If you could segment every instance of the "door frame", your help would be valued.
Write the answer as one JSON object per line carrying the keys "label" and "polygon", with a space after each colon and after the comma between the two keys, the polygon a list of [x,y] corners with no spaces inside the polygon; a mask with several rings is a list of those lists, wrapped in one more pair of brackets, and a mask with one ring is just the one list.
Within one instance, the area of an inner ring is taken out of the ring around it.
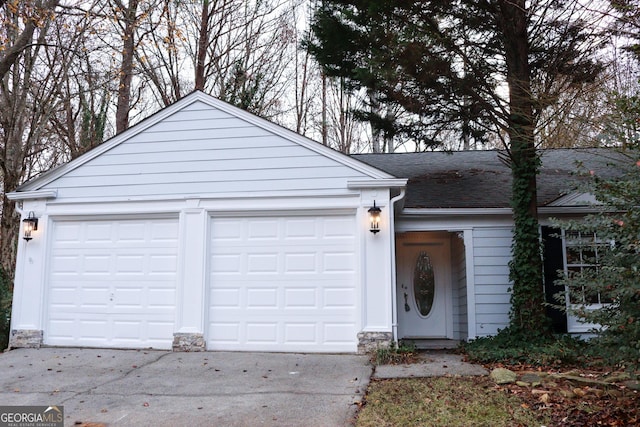
{"label": "door frame", "polygon": [[[408,268],[405,263],[398,263],[398,257],[402,255],[402,244],[407,243],[414,245],[418,245],[423,244],[427,247],[436,240],[449,240],[448,248],[448,252],[445,257],[447,263],[449,272],[447,282],[443,285],[445,304],[445,336],[405,337],[408,339],[454,339],[454,328],[453,284],[453,273],[452,264],[451,245],[450,241],[452,234],[448,232],[430,231],[410,231],[412,232],[397,233],[395,237],[396,239],[396,263],[397,267],[396,276],[396,288],[394,291],[398,296],[401,289],[401,282],[400,277],[405,274],[404,268]],[[404,303],[400,298],[396,298],[396,309],[399,313]],[[401,326],[400,325],[400,317],[398,317],[398,339],[404,339],[400,335]]]}

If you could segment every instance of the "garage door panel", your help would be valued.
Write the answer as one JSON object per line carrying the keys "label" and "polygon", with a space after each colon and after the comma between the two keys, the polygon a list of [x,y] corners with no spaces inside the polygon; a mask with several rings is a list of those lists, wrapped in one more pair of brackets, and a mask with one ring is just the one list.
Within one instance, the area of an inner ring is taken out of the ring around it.
{"label": "garage door panel", "polygon": [[326,252],[321,255],[323,255],[321,268],[324,273],[354,273],[356,263],[355,254],[352,252],[344,252]]}
{"label": "garage door panel", "polygon": [[279,289],[277,287],[269,288],[262,287],[258,288],[253,288],[249,287],[246,292],[247,292],[246,306],[248,309],[257,308],[270,308],[277,309],[279,305],[278,302],[279,297],[278,296]]}
{"label": "garage door panel", "polygon": [[53,224],[49,281],[48,326],[45,332],[45,343],[55,345],[66,345],[140,348],[144,347],[171,348],[175,320],[178,219],[163,219],[131,220],[114,220],[60,221]]}
{"label": "garage door panel", "polygon": [[212,321],[209,326],[209,341],[215,342],[218,345],[229,344],[237,346],[241,345],[241,322],[237,321],[236,322],[228,321]]}
{"label": "garage door panel", "polygon": [[315,322],[295,322],[291,323],[287,323],[284,328],[284,334],[285,342],[299,344],[314,345],[318,340],[318,324]]}
{"label": "garage door panel", "polygon": [[318,307],[318,296],[319,292],[317,287],[311,287],[301,288],[297,287],[293,288],[289,287],[284,289],[284,307],[287,309],[314,308]]}
{"label": "garage door panel", "polygon": [[246,271],[250,274],[255,274],[259,275],[268,274],[277,274],[279,271],[279,258],[278,253],[268,252],[262,253],[248,254],[246,257]]}
{"label": "garage door panel", "polygon": [[333,217],[335,218],[327,218],[323,221],[322,236],[324,239],[328,238],[350,240],[352,239],[354,230],[354,221],[352,217],[346,218],[345,217],[339,218]]}
{"label": "garage door panel", "polygon": [[354,216],[331,216],[271,217],[267,218],[213,218],[211,228],[210,281],[207,341],[207,348],[225,350],[306,351],[356,351],[357,276],[355,222]]}
{"label": "garage door panel", "polygon": [[284,235],[285,239],[289,239],[294,240],[300,239],[300,240],[312,238],[317,235],[317,223],[315,218],[301,218],[297,219],[291,219],[287,221],[285,226]]}
{"label": "garage door panel", "polygon": [[279,340],[278,337],[278,324],[275,322],[247,322],[245,327],[246,333],[246,340],[247,344],[260,344],[277,345]]}
{"label": "garage door panel", "polygon": [[353,342],[353,337],[350,332],[355,329],[355,323],[347,324],[349,323],[330,323],[328,322],[323,325],[323,334],[327,343],[340,345],[341,344],[349,343]]}
{"label": "garage door panel", "polygon": [[246,224],[246,233],[248,241],[273,240],[278,240],[280,235],[279,229],[280,225],[279,219],[275,218],[274,219],[254,220]]}

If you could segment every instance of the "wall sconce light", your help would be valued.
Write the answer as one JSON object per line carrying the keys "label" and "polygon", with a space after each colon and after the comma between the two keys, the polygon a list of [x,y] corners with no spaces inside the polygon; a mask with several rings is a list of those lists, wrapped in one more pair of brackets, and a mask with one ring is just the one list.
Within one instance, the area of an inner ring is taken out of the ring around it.
{"label": "wall sconce light", "polygon": [[373,207],[369,208],[368,210],[370,221],[370,231],[374,234],[378,233],[380,230],[380,218],[381,208],[377,207],[374,199],[374,203]]}
{"label": "wall sconce light", "polygon": [[23,238],[27,241],[32,240],[32,231],[37,231],[38,220],[35,216],[32,210],[22,222],[24,223],[23,230],[23,234],[24,232]]}

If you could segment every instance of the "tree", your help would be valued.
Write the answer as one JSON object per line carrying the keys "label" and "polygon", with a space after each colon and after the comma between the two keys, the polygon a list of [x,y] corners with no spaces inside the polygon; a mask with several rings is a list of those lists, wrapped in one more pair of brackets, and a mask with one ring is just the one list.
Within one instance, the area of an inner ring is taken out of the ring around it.
{"label": "tree", "polygon": [[[6,194],[15,190],[19,184],[33,172],[31,168],[35,158],[47,150],[45,138],[48,120],[54,109],[56,87],[63,65],[56,61],[56,55],[50,51],[47,42],[48,33],[55,20],[54,10],[45,8],[53,5],[53,2],[7,2],[0,11],[0,29],[6,50],[18,52],[0,80],[0,168],[3,188],[2,211],[0,219],[0,255],[2,267],[7,274],[13,276],[20,218],[16,214],[15,203],[7,198]],[[32,35],[25,44],[23,37],[26,32]],[[29,30],[30,25],[34,25],[34,30]]]}
{"label": "tree", "polygon": [[57,107],[51,117],[49,126],[52,136],[49,141],[50,156],[44,159],[39,171],[45,170],[50,167],[79,156],[103,142],[106,136],[114,131],[108,127],[108,108],[112,94],[117,92],[113,79],[111,50],[100,39],[104,34],[105,20],[101,17],[100,2],[90,4],[83,2],[81,6],[74,10],[66,10],[65,15],[58,15],[58,24],[52,29],[50,44],[57,46],[73,46],[73,49],[61,49],[57,51],[57,61],[67,65],[61,69],[61,78],[56,90]]}
{"label": "tree", "polygon": [[[38,28],[45,24],[52,16],[54,10],[59,3],[59,0],[13,2],[9,3],[5,0],[0,0],[0,8],[6,8],[6,10],[0,17],[0,43],[3,47],[0,51],[0,79],[6,75],[25,49],[27,49],[32,42],[34,34]],[[22,21],[21,25],[18,21]]]}
{"label": "tree", "polygon": [[[614,178],[605,178],[589,171],[582,171],[589,178],[582,190],[595,196],[599,212],[589,216],[584,221],[562,222],[560,226],[578,233],[595,236],[593,243],[576,247],[589,255],[583,262],[594,266],[570,274],[560,281],[568,292],[560,297],[569,311],[584,322],[598,325],[598,343],[612,360],[627,362],[640,367],[640,282],[638,278],[640,266],[640,165],[640,75],[635,67],[635,85],[621,84],[613,94],[616,110],[612,117],[613,125],[604,129],[604,140],[618,142],[620,149],[618,161],[611,167],[620,172]],[[623,35],[629,44],[625,48],[640,63],[640,2],[632,0],[617,0],[611,2],[617,14],[614,30]],[[605,304],[594,309],[588,302],[594,295]],[[566,304],[565,298],[569,298],[570,304]]]}
{"label": "tree", "polygon": [[252,2],[237,0],[208,0],[201,2],[180,3],[170,0],[162,0],[162,6],[150,15],[158,24],[153,31],[146,31],[144,37],[138,36],[140,43],[135,52],[138,65],[144,76],[151,84],[153,96],[165,107],[194,89],[203,91],[263,117],[272,118],[282,112],[281,103],[290,84],[288,62],[293,58],[294,38],[291,24],[293,11],[298,6],[296,1],[288,2],[283,0]]}
{"label": "tree", "polygon": [[136,46],[136,29],[137,25],[139,0],[130,0],[127,5],[123,4],[120,0],[114,0],[114,11],[119,11],[122,16],[115,21],[119,22],[122,29],[122,53],[121,66],[119,78],[118,94],[116,114],[116,132],[119,133],[127,129],[129,125],[129,111],[131,107],[131,86],[133,77],[134,61],[134,53]]}
{"label": "tree", "polygon": [[407,112],[400,121],[376,113],[376,108],[361,113],[387,136],[404,135],[424,147],[438,146],[441,142],[439,132],[444,127],[456,130],[461,139],[485,141],[490,134],[502,136],[506,154],[504,158],[512,170],[512,207],[515,226],[510,276],[513,283],[511,321],[512,329],[535,335],[546,328],[542,289],[542,267],[540,258],[536,198],[536,179],[539,163],[536,147],[535,130],[541,113],[558,101],[559,95],[570,86],[593,80],[601,69],[592,55],[600,38],[584,23],[589,13],[576,1],[546,1],[504,0],[491,2],[467,0],[447,1],[398,2],[357,0],[353,1],[325,1],[316,11],[312,25],[315,37],[307,41],[308,47],[328,75],[345,78],[352,88],[366,88],[385,109],[396,105]]}
{"label": "tree", "polygon": [[[640,265],[640,191],[640,139],[637,139],[632,150],[623,151],[623,161],[618,161],[614,167],[625,172],[616,178],[602,178],[597,175],[586,174],[590,179],[583,190],[595,195],[600,212],[589,216],[584,221],[564,222],[559,225],[582,236],[595,236],[595,239],[574,248],[583,252],[582,263],[594,266],[571,274],[559,281],[568,291],[568,295],[560,295],[563,306],[583,322],[598,325],[598,344],[613,361],[624,361],[640,366],[640,283],[638,276]],[[595,300],[603,301],[603,305],[594,307],[588,303]],[[636,111],[636,118],[640,121],[640,107]],[[567,305],[564,298],[569,298],[571,304]]]}

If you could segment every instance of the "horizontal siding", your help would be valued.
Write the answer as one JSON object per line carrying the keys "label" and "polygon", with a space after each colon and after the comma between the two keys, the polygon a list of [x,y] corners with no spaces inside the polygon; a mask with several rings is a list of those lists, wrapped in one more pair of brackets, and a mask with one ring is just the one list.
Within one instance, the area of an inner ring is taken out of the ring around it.
{"label": "horizontal siding", "polygon": [[510,227],[488,227],[474,229],[474,248],[476,331],[478,336],[492,335],[509,324],[510,296],[508,291],[510,287],[508,264],[511,258],[512,231]]}
{"label": "horizontal siding", "polygon": [[459,238],[452,238],[452,261],[454,272],[454,278],[457,280],[453,283],[455,296],[454,301],[454,339],[468,339],[468,333],[467,298],[467,288],[466,286],[467,280],[464,243]]}
{"label": "horizontal siding", "polygon": [[480,305],[484,308],[488,306],[492,306],[498,304],[510,304],[510,294],[506,293],[499,293],[495,294],[476,294],[476,304]]}
{"label": "horizontal siding", "polygon": [[[75,176],[90,176],[103,175],[108,172],[114,175],[131,174],[131,165],[136,165],[136,173],[155,173],[160,172],[165,173],[198,172],[215,170],[220,171],[228,170],[233,171],[245,170],[248,162],[247,158],[226,159],[222,158],[203,160],[200,152],[176,152],[175,157],[168,161],[159,154],[134,156],[124,156],[115,165],[112,159],[101,157],[79,169]],[[336,166],[335,162],[321,156],[315,155],[291,156],[272,157],[260,166],[262,170],[285,168],[291,168],[293,163],[299,167],[326,168]],[[189,161],[191,169],[185,171],[182,161]]]}
{"label": "horizontal siding", "polygon": [[[478,275],[476,271],[475,282],[476,285],[489,286],[495,285],[496,283],[500,284],[504,284],[504,274],[488,274]],[[508,276],[508,267],[506,273]],[[505,290],[506,288],[509,286],[505,286]]]}
{"label": "horizontal siding", "polygon": [[486,285],[476,286],[476,295],[480,295],[503,294],[507,294],[512,284],[508,283],[509,284],[492,284]]}
{"label": "horizontal siding", "polygon": [[[248,126],[234,128],[216,129],[196,129],[192,130],[185,126],[181,125],[172,132],[143,132],[131,138],[139,143],[171,142],[198,141],[207,140],[218,141],[223,144],[230,143],[228,138],[236,138],[249,139],[269,136],[273,134],[261,128]],[[181,137],[176,139],[178,133]]]}
{"label": "horizontal siding", "polygon": [[182,183],[152,184],[133,184],[114,186],[107,183],[100,187],[79,187],[59,189],[57,200],[66,199],[82,199],[87,197],[96,198],[111,198],[125,195],[129,197],[138,196],[159,196],[170,195],[193,196],[216,193],[234,194],[264,192],[280,192],[285,194],[289,191],[297,191],[302,190],[309,191],[318,189],[335,190],[344,188],[345,180],[340,178],[316,179],[310,180],[306,179],[295,182],[286,179],[281,180],[267,181],[263,180],[236,182],[229,182],[222,185],[214,183],[204,182],[191,183],[187,185]]}
{"label": "horizontal siding", "polygon": [[345,191],[347,180],[361,178],[364,174],[291,141],[202,103],[195,103],[176,113],[116,146],[103,154],[48,184],[45,188],[58,189],[58,199],[169,196],[209,195],[234,193],[281,192],[323,190]]}
{"label": "horizontal siding", "polygon": [[[108,176],[110,186],[123,186],[153,184],[205,183],[215,188],[220,186],[220,191],[226,190],[228,186],[246,181],[253,183],[258,180],[262,182],[270,181],[297,180],[303,180],[323,178],[333,178],[337,176],[345,178],[361,176],[351,171],[346,171],[334,165],[333,167],[315,168],[262,169],[257,169],[250,172],[240,170],[228,171],[200,171],[196,172],[186,171],[170,173],[140,173],[135,175],[129,174],[113,174]],[[57,180],[57,188],[90,187],[96,187],[104,184],[105,176],[83,176],[81,180],[76,177],[64,177]]]}
{"label": "horizontal siding", "polygon": [[[495,277],[497,281],[501,283],[504,276],[509,276],[509,271],[508,262],[510,258],[503,258],[508,261],[505,264],[481,265],[476,264],[475,270],[476,276],[491,276]],[[478,261],[479,256],[475,256],[475,261]]]}

